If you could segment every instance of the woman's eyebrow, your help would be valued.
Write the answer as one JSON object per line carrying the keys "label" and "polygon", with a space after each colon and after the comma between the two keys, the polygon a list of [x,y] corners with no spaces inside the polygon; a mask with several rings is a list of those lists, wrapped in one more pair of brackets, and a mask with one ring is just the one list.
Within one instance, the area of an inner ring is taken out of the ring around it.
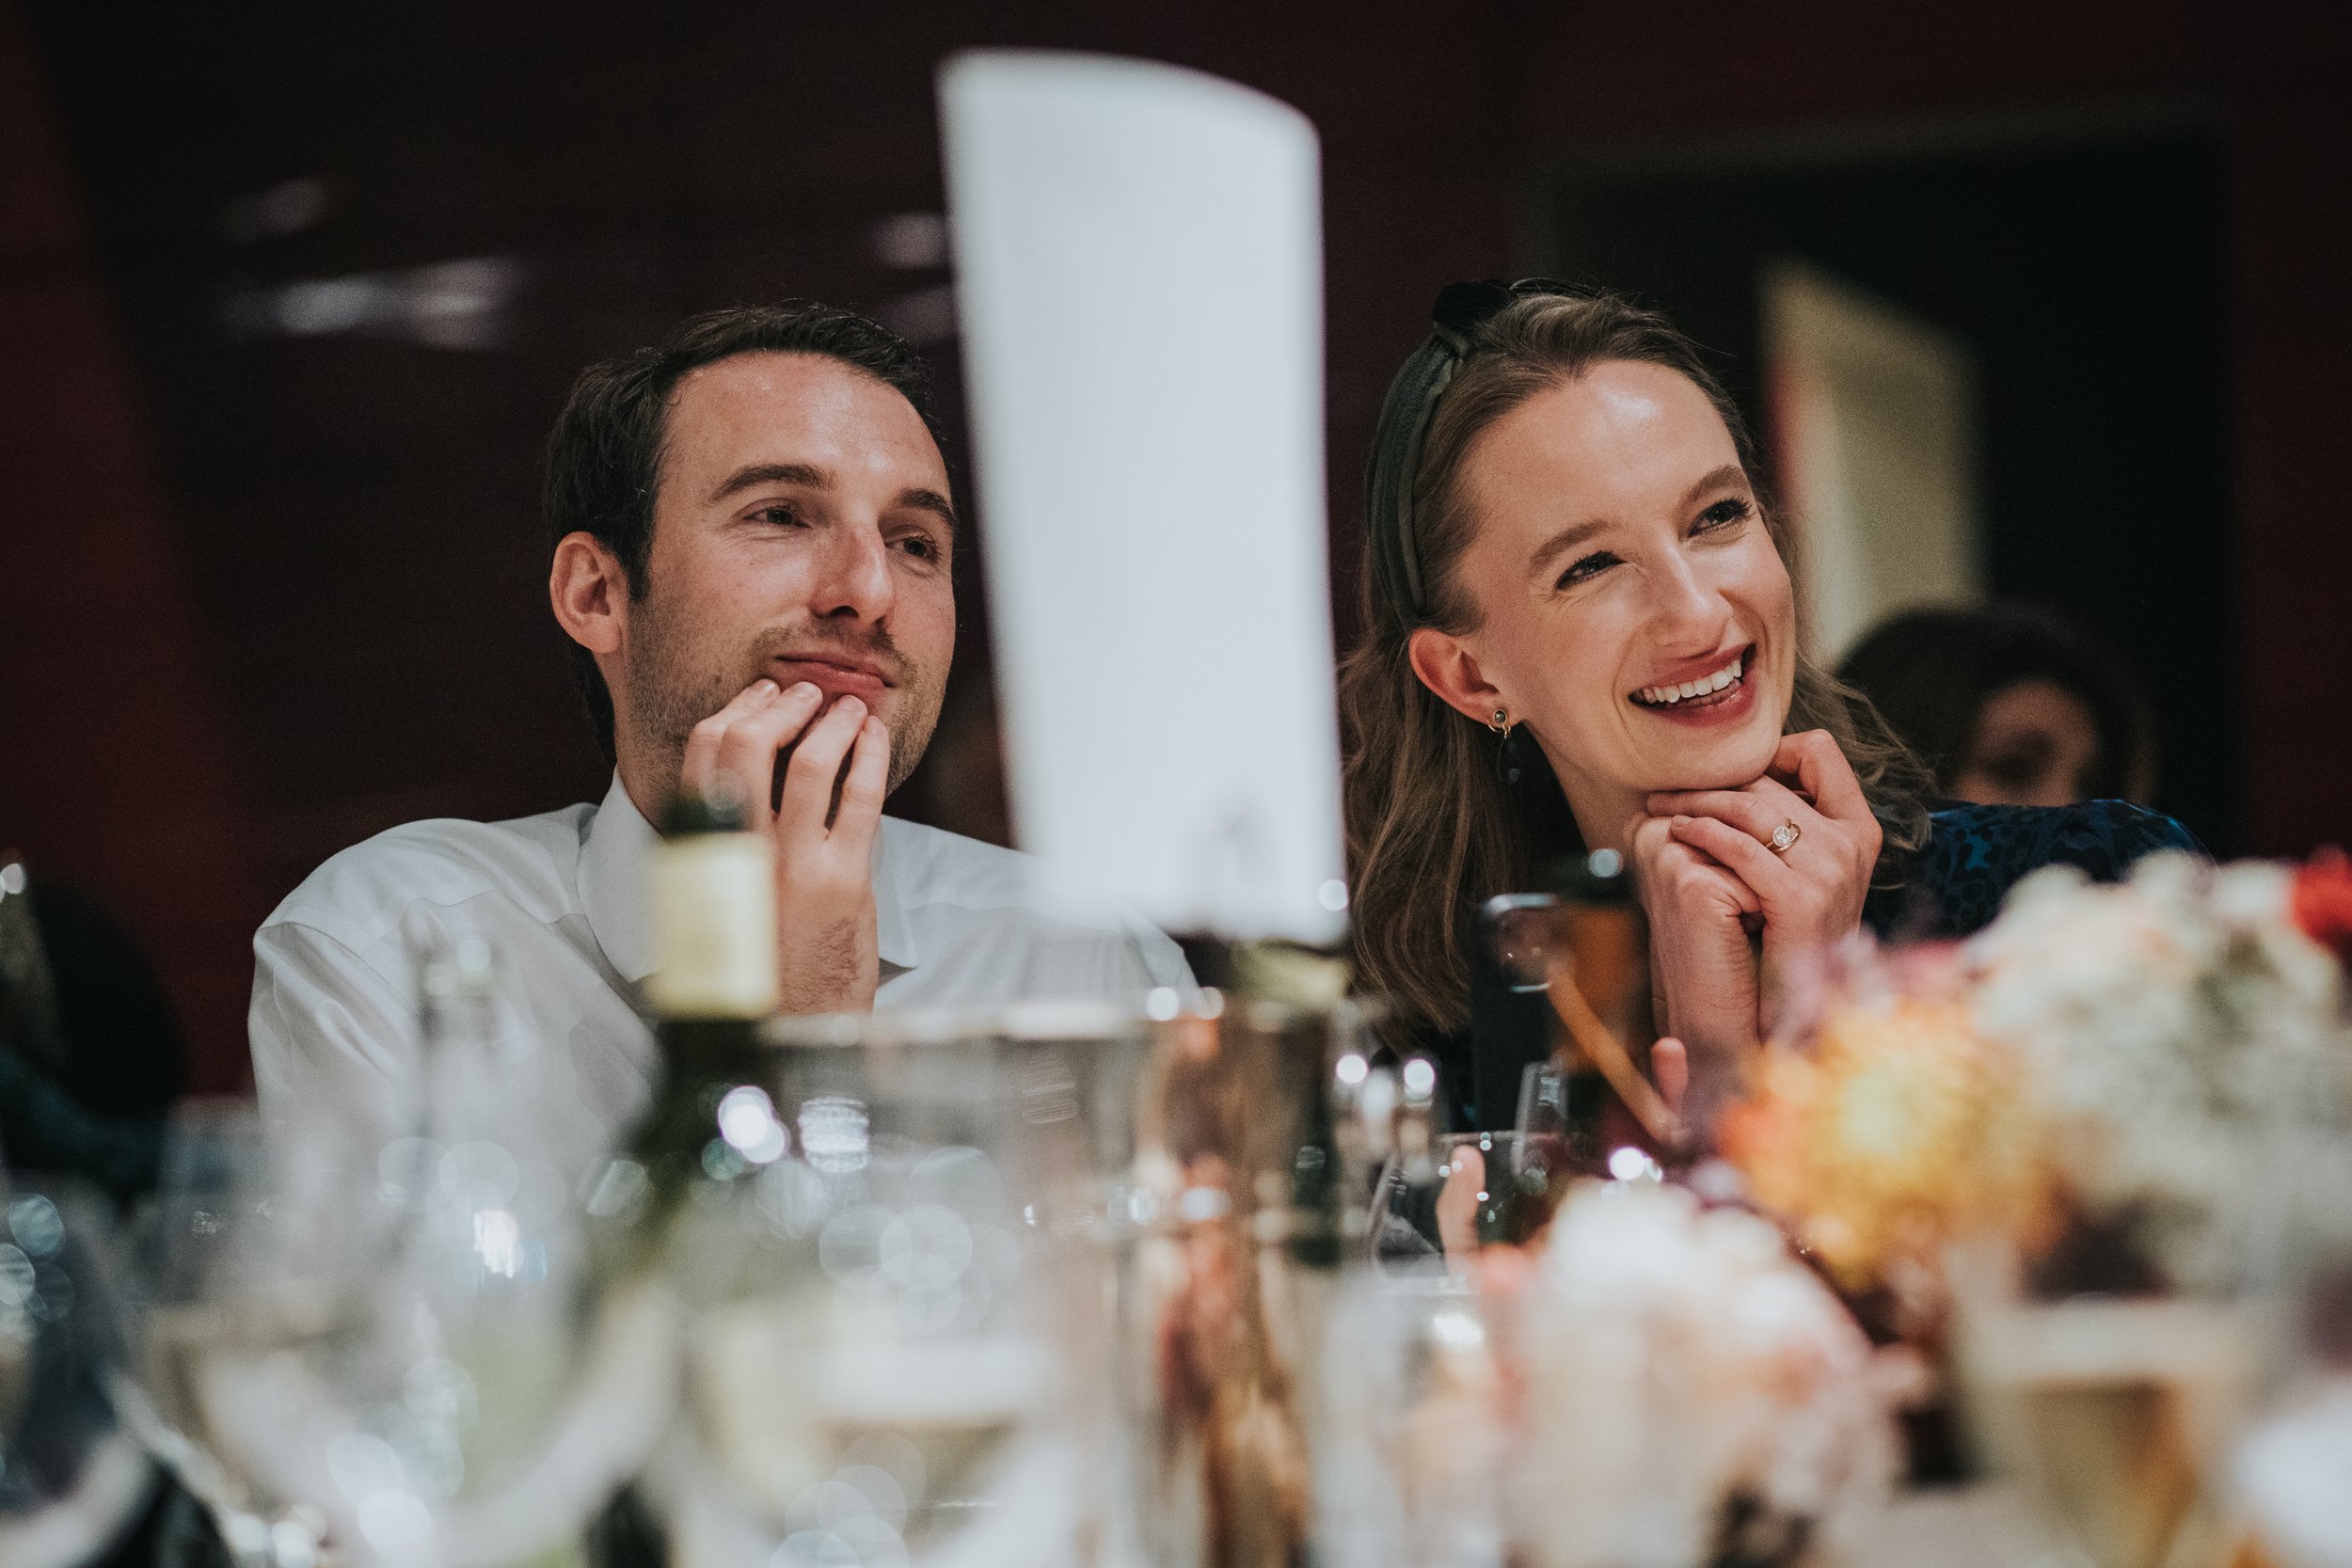
{"label": "woman's eyebrow", "polygon": [[[1531,576],[1544,575],[1561,556],[1590,540],[1608,527],[1606,518],[1591,518],[1565,527],[1546,539],[1530,556],[1528,570]],[[1731,488],[1748,489],[1748,478],[1742,466],[1733,463],[1721,466],[1704,475],[1686,491],[1679,507],[1686,510],[1711,492]]]}
{"label": "woman's eyebrow", "polygon": [[1681,505],[1686,510],[1708,493],[1726,488],[1748,489],[1748,481],[1743,467],[1735,463],[1721,466],[1702,477],[1686,491]]}
{"label": "woman's eyebrow", "polygon": [[1558,558],[1593,538],[1608,526],[1605,519],[1592,518],[1566,527],[1548,538],[1531,555],[1528,568],[1531,575],[1543,575]]}

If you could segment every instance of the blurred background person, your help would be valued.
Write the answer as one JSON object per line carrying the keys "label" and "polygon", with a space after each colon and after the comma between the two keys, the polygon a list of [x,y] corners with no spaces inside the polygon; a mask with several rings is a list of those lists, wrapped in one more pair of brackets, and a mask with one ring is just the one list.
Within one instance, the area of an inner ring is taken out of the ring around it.
{"label": "blurred background person", "polygon": [[126,1202],[153,1185],[167,1114],[188,1084],[186,1051],[179,1022],[151,962],[124,927],[98,903],[65,883],[29,878],[24,862],[0,853],[0,1154],[10,1170],[72,1176]]}
{"label": "blurred background person", "polygon": [[1837,672],[1841,679],[1868,696],[1891,727],[1929,766],[1943,798],[1978,804],[2043,806],[2108,799],[2149,804],[2157,772],[2153,726],[2144,690],[2124,658],[2097,636],[2048,611],[2019,603],[1910,610],[1883,621],[1852,647]]}

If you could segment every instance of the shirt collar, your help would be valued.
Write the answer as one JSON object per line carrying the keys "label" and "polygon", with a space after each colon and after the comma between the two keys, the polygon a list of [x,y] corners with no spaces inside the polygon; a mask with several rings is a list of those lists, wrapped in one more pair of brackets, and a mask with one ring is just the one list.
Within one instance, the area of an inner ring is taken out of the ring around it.
{"label": "shirt collar", "polygon": [[628,794],[616,772],[610,787],[592,816],[579,863],[578,882],[582,911],[593,934],[613,970],[631,983],[642,982],[655,967],[645,886],[646,865],[658,835]]}
{"label": "shirt collar", "polygon": [[909,847],[904,841],[908,826],[887,816],[882,818],[876,837],[873,887],[876,909],[878,956],[882,962],[901,971],[914,969],[920,961],[913,927],[907,914],[901,874],[912,870],[905,865]]}
{"label": "shirt collar", "polygon": [[[646,911],[645,866],[658,835],[628,794],[616,773],[589,827],[579,864],[578,879],[582,913],[613,971],[633,983],[643,981],[653,968],[652,938]],[[919,963],[918,948],[907,912],[900,879],[907,846],[900,842],[906,826],[885,816],[877,836],[872,879],[876,908],[878,955],[882,962],[902,972]]]}

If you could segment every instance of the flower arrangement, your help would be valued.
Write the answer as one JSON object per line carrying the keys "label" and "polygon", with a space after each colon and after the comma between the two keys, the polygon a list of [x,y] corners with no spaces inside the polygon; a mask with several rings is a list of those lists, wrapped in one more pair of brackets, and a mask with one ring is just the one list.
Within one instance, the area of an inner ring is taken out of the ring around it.
{"label": "flower arrangement", "polygon": [[2297,927],[2312,941],[2330,950],[2342,965],[2352,966],[2352,863],[2340,848],[2327,847],[2296,871],[2289,902],[2291,913]]}
{"label": "flower arrangement", "polygon": [[1703,1208],[1690,1191],[1636,1181],[1577,1184],[1557,1212],[1515,1307],[1513,1347],[1522,1428],[1504,1498],[1508,1533],[1539,1568],[1689,1568],[1692,1564],[1795,1564],[1835,1553],[1875,1512],[1897,1474],[1899,1449],[1890,1413],[1897,1380],[1836,1296],[1789,1253],[1774,1227],[1743,1210]]}
{"label": "flower arrangement", "polygon": [[2044,1207],[2051,1175],[2042,1128],[2021,1084],[2025,1064],[2016,1050],[1978,1032],[1964,999],[1939,991],[1915,965],[1909,990],[1896,988],[1891,967],[1866,954],[1851,958],[1803,1039],[1769,1046],[1755,1070],[1748,1095],[1726,1113],[1717,1132],[1721,1151],[1745,1177],[1758,1205],[1788,1219],[1799,1241],[1820,1260],[1841,1289],[1859,1295],[1885,1287],[1915,1317],[1932,1310],[1931,1278],[1945,1244],[1972,1233],[2031,1229]]}
{"label": "flower arrangement", "polygon": [[2048,867],[2020,881],[1996,922],[1962,945],[1906,955],[1840,954],[1793,1011],[1807,1022],[1764,1052],[1744,1097],[1724,1117],[1719,1144],[1761,1206],[1783,1218],[1844,1288],[1861,1292],[1931,1271],[1943,1245],[1971,1234],[1999,1234],[2029,1256],[2055,1238],[2066,1215],[2125,1227],[2148,1263],[2182,1286],[2216,1282],[2238,1265],[2249,1211],[2308,1136],[2352,1122],[2352,1054],[2343,1024],[2344,953],[2352,951],[2352,866],[2331,854],[2299,867],[2252,861],[2217,867],[2185,854],[2151,855],[2121,884],[2093,884],[2072,867]]}
{"label": "flower arrangement", "polygon": [[2074,1202],[2087,1213],[2128,1220],[2147,1258],[2180,1285],[2215,1284],[2237,1267],[2248,1217],[2282,1168],[2313,1135],[2344,1123],[2352,1067],[2342,1028],[2343,968],[2299,917],[2340,919],[2346,895],[2339,872],[2248,861],[2217,868],[2180,853],[2147,857],[2123,883],[2095,886],[2069,867],[2045,868],[2018,884],[1998,920],[1964,946],[1960,962],[1975,1027],[1989,1041],[2013,1048]]}

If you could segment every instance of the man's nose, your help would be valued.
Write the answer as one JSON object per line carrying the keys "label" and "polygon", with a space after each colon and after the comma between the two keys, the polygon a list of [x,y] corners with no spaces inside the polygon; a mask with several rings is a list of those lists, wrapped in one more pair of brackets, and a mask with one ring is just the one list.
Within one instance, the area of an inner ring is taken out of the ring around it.
{"label": "man's nose", "polygon": [[895,584],[890,572],[887,548],[877,527],[868,524],[843,526],[829,530],[812,609],[818,617],[881,622],[895,603]]}

